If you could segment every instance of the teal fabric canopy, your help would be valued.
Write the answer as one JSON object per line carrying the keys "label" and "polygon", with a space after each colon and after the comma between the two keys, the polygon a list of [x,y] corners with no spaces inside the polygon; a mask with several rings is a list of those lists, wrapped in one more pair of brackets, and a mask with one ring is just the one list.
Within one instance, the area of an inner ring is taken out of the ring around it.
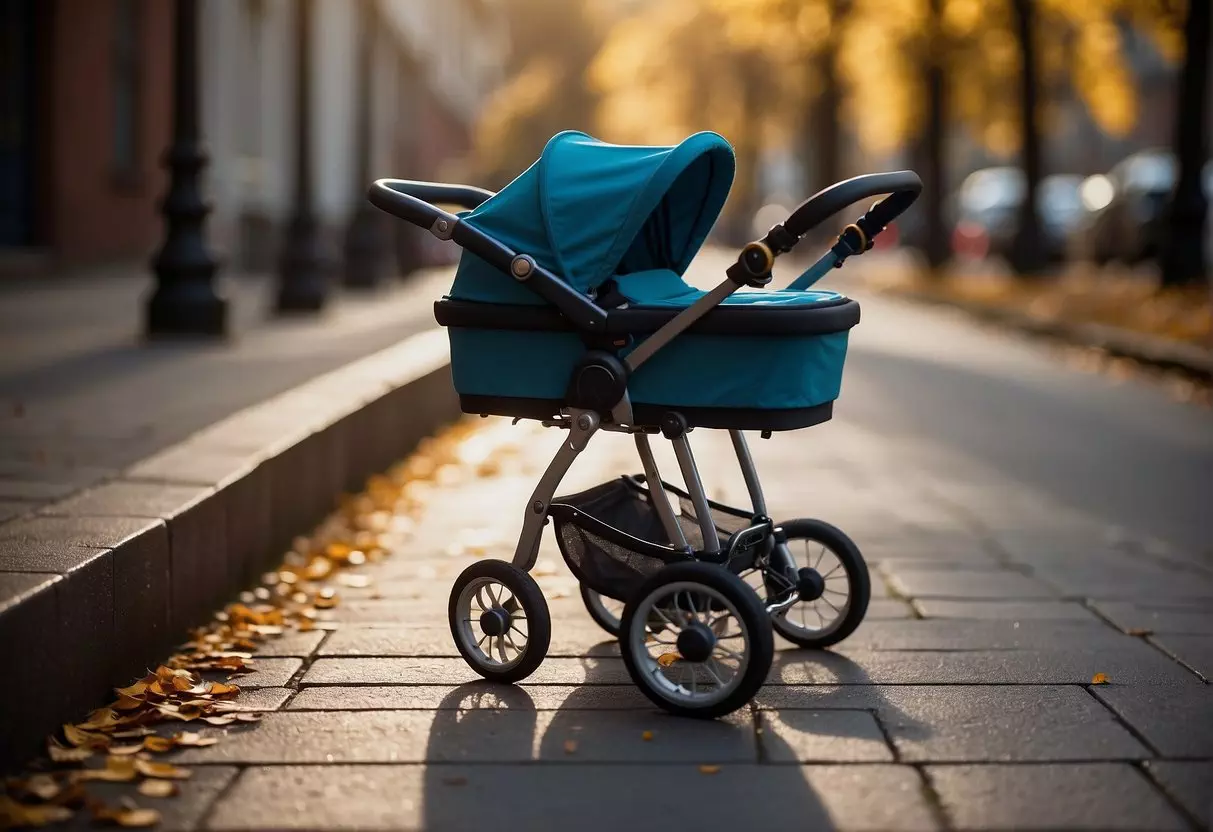
{"label": "teal fabric canopy", "polygon": [[[563,131],[548,141],[539,160],[484,204],[462,215],[462,221],[490,235],[517,252],[526,254],[582,292],[592,292],[614,275],[662,269],[682,275],[701,246],[724,205],[735,173],[735,154],[725,139],[714,133],[701,131],[673,147],[626,146],[607,144],[579,131]],[[542,303],[535,295],[487,264],[465,251],[450,295],[455,298],[500,303]]]}

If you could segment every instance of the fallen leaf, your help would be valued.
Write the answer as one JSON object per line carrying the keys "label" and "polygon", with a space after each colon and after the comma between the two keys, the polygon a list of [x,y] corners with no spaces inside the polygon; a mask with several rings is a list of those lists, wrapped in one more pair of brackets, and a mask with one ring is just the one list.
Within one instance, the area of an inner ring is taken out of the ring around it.
{"label": "fallen leaf", "polygon": [[237,721],[235,715],[225,715],[221,716],[213,716],[203,717],[201,720],[211,725],[222,726],[230,725]]}
{"label": "fallen leaf", "polygon": [[682,657],[676,652],[667,652],[657,658],[657,663],[662,667],[669,667],[679,660]]}
{"label": "fallen leaf", "polygon": [[192,773],[189,769],[183,768],[167,763],[154,762],[149,760],[138,759],[133,761],[135,770],[143,776],[164,779],[188,779]]}
{"label": "fallen leaf", "polygon": [[103,735],[87,731],[70,724],[64,724],[63,729],[65,738],[75,747],[103,748],[109,744],[109,738]]}
{"label": "fallen leaf", "polygon": [[175,744],[180,747],[207,747],[218,743],[218,739],[213,737],[205,737],[200,734],[192,732],[184,732],[173,737]]}
{"label": "fallen leaf", "polygon": [[699,772],[703,774],[712,775],[719,773],[721,768],[719,765],[709,764],[701,764],[698,768]]}
{"label": "fallen leaf", "polygon": [[53,777],[47,774],[37,774],[20,783],[20,788],[44,801],[51,801],[60,794],[62,787]]}
{"label": "fallen leaf", "polygon": [[227,684],[219,682],[214,682],[211,687],[210,693],[215,696],[222,696],[237,695],[241,690],[238,685]]}
{"label": "fallen leaf", "polygon": [[1154,631],[1146,628],[1131,628],[1126,631],[1128,635],[1132,636],[1141,637],[1150,636],[1154,634]]}
{"label": "fallen leaf", "polygon": [[140,794],[150,797],[163,798],[172,797],[178,793],[179,789],[176,783],[170,780],[164,780],[151,779],[142,781],[139,785],[138,790]]}
{"label": "fallen leaf", "polygon": [[105,730],[113,726],[118,722],[119,718],[116,712],[109,708],[101,708],[90,713],[87,721],[76,726],[82,730],[91,731]]}
{"label": "fallen leaf", "polygon": [[87,747],[65,747],[53,739],[48,740],[47,747],[48,755],[53,762],[62,763],[81,762],[92,756],[93,751]]}
{"label": "fallen leaf", "polygon": [[72,814],[71,810],[65,807],[56,805],[28,805],[22,804],[4,795],[0,795],[0,828],[42,827],[54,823],[62,822],[71,818]]}
{"label": "fallen leaf", "polygon": [[576,752],[578,745],[575,740],[566,740],[563,746],[566,754],[572,754]]}
{"label": "fallen leaf", "polygon": [[110,755],[119,756],[127,756],[135,754],[143,750],[144,747],[142,743],[128,745],[118,745],[110,746],[107,750]]}
{"label": "fallen leaf", "polygon": [[654,736],[653,731],[647,730],[642,733],[642,740],[647,741],[651,741]]}
{"label": "fallen leaf", "polygon": [[1109,683],[1108,677],[1102,671],[1094,674],[1091,680],[1091,685],[1103,685]]}
{"label": "fallen leaf", "polygon": [[169,751],[174,747],[174,741],[170,738],[153,735],[145,738],[142,747],[151,752],[161,753]]}
{"label": "fallen leaf", "polygon": [[138,709],[144,705],[143,699],[121,694],[119,698],[111,707],[117,710],[126,711]]}
{"label": "fallen leaf", "polygon": [[104,768],[86,769],[78,771],[72,773],[73,779],[77,781],[99,780],[109,782],[130,782],[136,779],[136,760],[127,756],[108,756]]}
{"label": "fallen leaf", "polygon": [[92,813],[93,819],[98,822],[106,822],[129,828],[153,826],[160,821],[160,815],[157,810],[137,807],[132,804],[123,805],[118,807],[108,807],[101,803],[93,806]]}

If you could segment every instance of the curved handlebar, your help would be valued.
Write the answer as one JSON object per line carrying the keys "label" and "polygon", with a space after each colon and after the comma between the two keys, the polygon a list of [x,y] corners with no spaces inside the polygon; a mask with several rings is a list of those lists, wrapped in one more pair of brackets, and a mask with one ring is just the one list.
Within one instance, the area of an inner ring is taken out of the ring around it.
{"label": "curved handlebar", "polygon": [[474,209],[493,196],[493,192],[471,186],[396,179],[381,179],[374,182],[368,192],[368,200],[378,208],[426,229],[431,228],[438,219],[455,220],[453,216],[439,208],[436,204],[452,204],[468,209]]}
{"label": "curved handlebar", "polygon": [[822,190],[802,203],[783,224],[783,228],[798,240],[810,230],[852,204],[866,198],[886,194],[890,194],[870,209],[859,224],[869,237],[875,236],[914,202],[922,190],[922,182],[914,171],[904,170],[893,172],[863,175],[842,181]]}

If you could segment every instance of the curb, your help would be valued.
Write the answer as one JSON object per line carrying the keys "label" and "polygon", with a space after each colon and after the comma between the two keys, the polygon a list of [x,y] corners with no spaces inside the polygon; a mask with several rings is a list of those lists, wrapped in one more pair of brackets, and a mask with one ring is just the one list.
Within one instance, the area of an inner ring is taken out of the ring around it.
{"label": "curb", "polygon": [[1213,378],[1213,352],[1196,346],[1097,323],[1069,323],[1059,320],[1034,317],[1025,313],[971,301],[941,298],[904,289],[886,288],[882,292],[896,297],[932,305],[958,309],[978,318],[1036,334],[1051,336],[1076,345],[1102,349],[1113,355],[1128,358],[1163,369],[1175,370],[1207,379]]}
{"label": "curb", "polygon": [[25,763],[60,724],[80,717],[113,687],[128,683],[182,640],[188,628],[204,623],[215,609],[277,562],[294,536],[315,526],[333,509],[336,495],[361,489],[366,478],[405,456],[424,438],[461,415],[451,383],[447,335],[436,327],[236,414],[128,468],[119,477],[0,526],[0,664],[7,678],[0,688],[0,771]]}

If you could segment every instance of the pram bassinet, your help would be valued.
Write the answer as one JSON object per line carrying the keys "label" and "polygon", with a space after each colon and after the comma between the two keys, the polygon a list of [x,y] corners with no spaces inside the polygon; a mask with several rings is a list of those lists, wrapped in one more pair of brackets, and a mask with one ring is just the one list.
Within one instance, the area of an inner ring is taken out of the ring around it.
{"label": "pram bassinet", "polygon": [[[684,283],[682,276],[721,211],[734,174],[734,153],[716,133],[698,133],[673,148],[627,147],[605,144],[579,132],[563,132],[550,140],[536,164],[460,220],[518,251],[525,251],[538,263],[607,310],[604,336],[626,357],[631,346],[653,333],[705,294]],[[826,421],[839,392],[848,332],[859,320],[859,304],[830,291],[734,293],[655,355],[629,379],[627,388],[636,424],[657,424],[664,413],[675,407],[692,426],[781,431]],[[566,316],[477,256],[465,250],[450,294],[435,305],[438,322],[449,328],[454,384],[465,412],[543,419],[554,415],[563,407],[571,373],[587,347],[582,336]]]}

